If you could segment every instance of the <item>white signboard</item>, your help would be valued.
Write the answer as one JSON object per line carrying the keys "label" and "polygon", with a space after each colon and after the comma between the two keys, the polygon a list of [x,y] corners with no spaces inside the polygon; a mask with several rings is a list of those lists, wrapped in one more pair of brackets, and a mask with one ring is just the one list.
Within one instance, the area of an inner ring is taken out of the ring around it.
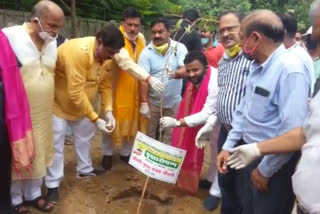
{"label": "white signboard", "polygon": [[149,137],[139,132],[138,132],[136,137],[129,162],[130,166],[131,165],[146,175],[152,178],[162,181],[170,183],[176,183],[177,178],[179,174],[186,152],[185,150],[180,149],[164,144]]}

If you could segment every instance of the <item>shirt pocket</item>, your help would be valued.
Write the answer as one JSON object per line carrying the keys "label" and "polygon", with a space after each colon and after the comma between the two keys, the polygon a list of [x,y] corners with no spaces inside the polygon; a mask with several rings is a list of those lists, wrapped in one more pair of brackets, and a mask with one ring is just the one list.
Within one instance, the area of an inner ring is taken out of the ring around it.
{"label": "shirt pocket", "polygon": [[253,93],[252,98],[249,103],[248,109],[248,113],[249,117],[257,121],[263,122],[268,121],[269,121],[269,117],[271,116],[271,102],[269,97],[267,97]]}

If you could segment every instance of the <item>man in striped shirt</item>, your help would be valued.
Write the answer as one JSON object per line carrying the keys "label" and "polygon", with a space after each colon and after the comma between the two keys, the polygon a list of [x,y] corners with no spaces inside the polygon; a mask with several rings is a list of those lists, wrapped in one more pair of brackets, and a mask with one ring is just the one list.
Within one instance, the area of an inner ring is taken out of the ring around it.
{"label": "man in striped shirt", "polygon": [[[232,114],[245,94],[245,84],[251,62],[241,54],[240,40],[239,36],[240,28],[240,24],[242,17],[241,13],[228,11],[221,15],[219,22],[219,26],[220,40],[225,49],[225,54],[219,63],[218,74],[218,84],[219,90],[217,102],[217,110],[216,114],[210,116],[206,124],[198,133],[196,141],[200,141],[201,136],[205,133],[212,132],[214,124],[212,121],[216,121],[212,118],[216,117],[220,120],[222,125],[218,142],[219,152],[227,137],[228,133],[231,128]],[[227,177],[223,175],[219,175],[219,184],[222,195],[222,204],[221,213],[223,214],[234,213],[234,201],[233,196],[226,193],[228,189],[233,188],[233,186],[229,184]],[[211,193],[205,201],[205,207],[210,210],[210,204],[213,204],[213,198]]]}

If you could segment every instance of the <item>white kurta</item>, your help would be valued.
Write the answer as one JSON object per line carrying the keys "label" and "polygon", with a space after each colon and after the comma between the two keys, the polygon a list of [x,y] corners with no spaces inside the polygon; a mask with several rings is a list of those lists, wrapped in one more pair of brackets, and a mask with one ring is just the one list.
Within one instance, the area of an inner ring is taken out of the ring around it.
{"label": "white kurta", "polygon": [[211,67],[211,74],[208,86],[208,95],[206,99],[206,101],[201,111],[195,114],[185,117],[184,119],[188,127],[193,127],[201,125],[205,123],[209,118],[209,116],[216,113],[216,109],[218,92],[219,88],[218,87],[218,70],[215,68]]}
{"label": "white kurta", "polygon": [[[215,117],[216,111],[217,99],[219,87],[218,89],[218,69],[211,67],[211,74],[208,86],[208,95],[205,103],[203,107],[200,112],[194,114],[186,117],[184,119],[188,127],[195,127],[206,123],[211,115],[211,118]],[[218,183],[218,173],[216,165],[217,149],[218,139],[220,131],[220,125],[217,125],[214,129],[210,137],[210,144],[211,152],[210,150],[211,161],[210,166],[208,170],[208,175],[207,180],[211,181],[212,185],[210,189],[210,194],[217,197],[221,197],[220,189]]]}
{"label": "white kurta", "polygon": [[[41,51],[39,51],[26,30],[26,24],[23,25],[16,26],[3,29],[18,59],[22,65],[21,69],[22,75],[30,106],[31,115],[36,153],[32,168],[32,173],[29,175],[24,175],[24,179],[30,179],[41,178],[45,176],[47,167],[52,163],[54,154],[53,145],[52,122],[52,117],[54,93],[54,71],[57,55],[56,40],[47,44],[45,43]],[[17,176],[13,175],[13,180],[18,179]]]}
{"label": "white kurta", "polygon": [[293,176],[292,179],[293,188],[297,199],[299,203],[308,213],[313,214],[320,214],[320,187],[319,183],[320,171],[320,110],[320,94],[319,92],[311,102],[309,106],[310,111],[308,117],[304,125],[304,132],[307,142],[302,148],[302,153],[300,161],[297,166],[296,171]]}

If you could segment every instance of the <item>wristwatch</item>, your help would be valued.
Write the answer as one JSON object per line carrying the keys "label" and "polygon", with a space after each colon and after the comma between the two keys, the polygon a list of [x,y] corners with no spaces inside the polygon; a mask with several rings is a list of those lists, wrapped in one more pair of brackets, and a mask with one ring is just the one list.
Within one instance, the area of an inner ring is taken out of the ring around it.
{"label": "wristwatch", "polygon": [[178,120],[176,120],[176,127],[180,127],[181,126],[181,122]]}

